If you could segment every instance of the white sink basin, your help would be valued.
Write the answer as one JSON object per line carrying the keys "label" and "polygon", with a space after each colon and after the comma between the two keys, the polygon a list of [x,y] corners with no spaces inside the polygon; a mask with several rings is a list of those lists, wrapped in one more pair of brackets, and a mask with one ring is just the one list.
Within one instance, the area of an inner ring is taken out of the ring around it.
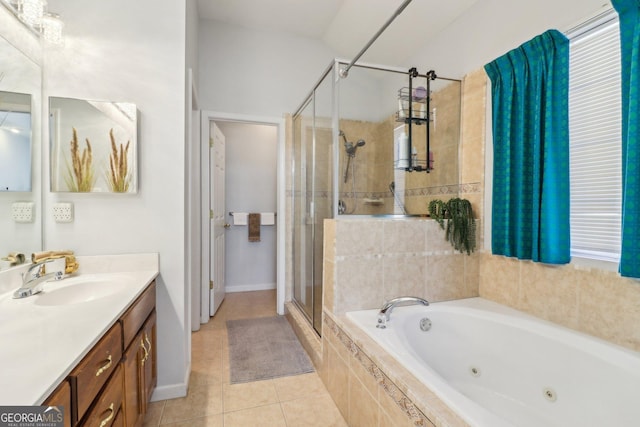
{"label": "white sink basin", "polygon": [[33,304],[43,306],[59,306],[86,303],[99,300],[116,294],[126,289],[129,285],[125,275],[120,277],[112,275],[106,276],[99,276],[86,275],[65,279],[59,282],[49,282],[45,283],[43,291],[29,298],[34,298]]}

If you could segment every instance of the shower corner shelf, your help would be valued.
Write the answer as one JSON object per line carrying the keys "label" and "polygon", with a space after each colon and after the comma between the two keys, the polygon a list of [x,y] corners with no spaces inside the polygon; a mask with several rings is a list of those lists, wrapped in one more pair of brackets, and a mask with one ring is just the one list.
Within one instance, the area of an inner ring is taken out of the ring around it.
{"label": "shower corner shelf", "polygon": [[[403,87],[398,90],[398,100],[399,106],[395,118],[396,122],[400,122],[408,124],[410,122],[417,125],[421,125],[430,121],[430,116],[428,113],[428,108],[427,97],[417,98],[411,95],[412,90],[408,87]],[[409,108],[411,102],[411,109]],[[411,118],[408,116],[412,115]]]}
{"label": "shower corner shelf", "polygon": [[364,201],[365,204],[372,205],[382,205],[384,204],[384,200],[381,198],[365,198]]}
{"label": "shower corner shelf", "polygon": [[[430,110],[431,92],[431,81],[437,78],[435,71],[431,70],[423,75],[419,74],[416,68],[414,67],[408,70],[408,87],[403,87],[398,90],[398,109],[396,113],[396,121],[405,123],[407,131],[406,158],[411,163],[403,169],[408,172],[424,172],[429,173],[432,168],[432,163],[430,141],[430,128],[429,123],[432,119]],[[413,136],[413,125],[419,126],[425,124],[426,132],[425,151],[427,159],[419,160],[415,157]],[[425,79],[426,87],[419,86],[415,87],[412,80],[419,77]]]}

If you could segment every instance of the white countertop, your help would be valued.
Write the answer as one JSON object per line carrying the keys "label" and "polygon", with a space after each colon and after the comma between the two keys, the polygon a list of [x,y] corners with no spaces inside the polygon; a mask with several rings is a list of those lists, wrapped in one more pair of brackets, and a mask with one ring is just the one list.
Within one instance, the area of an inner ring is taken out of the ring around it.
{"label": "white countertop", "polygon": [[[13,289],[0,293],[0,405],[40,405],[118,319],[152,281],[157,277],[159,270],[157,253],[128,255],[89,257],[77,257],[80,267],[76,274],[60,281],[45,283],[43,292],[23,299],[12,299]],[[75,286],[99,286],[101,290],[95,292],[97,298],[87,301],[74,301],[71,289]],[[78,284],[81,280],[87,284]]]}

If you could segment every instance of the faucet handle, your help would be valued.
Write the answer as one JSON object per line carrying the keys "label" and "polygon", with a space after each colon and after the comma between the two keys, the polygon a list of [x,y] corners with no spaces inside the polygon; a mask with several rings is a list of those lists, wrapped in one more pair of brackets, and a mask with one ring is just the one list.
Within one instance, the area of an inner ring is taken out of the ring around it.
{"label": "faucet handle", "polygon": [[59,280],[58,275],[61,279],[64,274],[66,270],[66,260],[63,256],[62,258],[58,258],[51,260],[52,262],[46,266],[50,273],[51,272],[57,273],[56,274],[56,280]]}
{"label": "faucet handle", "polygon": [[23,280],[26,280],[30,278],[36,278],[41,276],[44,265],[44,263],[36,263],[32,265],[22,274]]}
{"label": "faucet handle", "polygon": [[[28,281],[29,279],[42,277],[46,272],[46,265],[50,263],[51,270],[57,274],[55,280],[60,280],[65,271],[66,266],[66,262],[65,258],[50,258],[48,259],[39,261],[33,264],[29,267],[27,271],[22,274],[23,282]],[[59,278],[57,272],[61,273]]]}
{"label": "faucet handle", "polygon": [[386,327],[387,317],[384,313],[379,313],[377,319],[377,323],[376,328],[383,329],[387,328]]}

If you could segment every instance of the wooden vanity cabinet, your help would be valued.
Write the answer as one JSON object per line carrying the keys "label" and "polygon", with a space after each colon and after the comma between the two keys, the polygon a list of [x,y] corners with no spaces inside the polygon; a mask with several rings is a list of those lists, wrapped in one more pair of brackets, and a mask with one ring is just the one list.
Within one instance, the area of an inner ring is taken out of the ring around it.
{"label": "wooden vanity cabinet", "polygon": [[156,333],[155,287],[151,287],[141,296],[136,304],[122,317],[123,329],[125,333],[125,350],[123,359],[125,396],[124,421],[127,427],[141,426],[147,411],[147,406],[157,382]]}
{"label": "wooden vanity cabinet", "polygon": [[44,401],[43,405],[48,406],[63,406],[64,420],[63,427],[71,427],[72,423],[71,412],[71,388],[68,381],[66,380],[61,383],[53,393]]}
{"label": "wooden vanity cabinet", "polygon": [[45,400],[44,404],[54,406],[65,406],[65,426],[110,427],[141,426],[144,418],[151,395],[157,383],[156,332],[156,314],[155,309],[156,293],[155,282],[152,282],[139,297],[71,372],[64,382]]}

